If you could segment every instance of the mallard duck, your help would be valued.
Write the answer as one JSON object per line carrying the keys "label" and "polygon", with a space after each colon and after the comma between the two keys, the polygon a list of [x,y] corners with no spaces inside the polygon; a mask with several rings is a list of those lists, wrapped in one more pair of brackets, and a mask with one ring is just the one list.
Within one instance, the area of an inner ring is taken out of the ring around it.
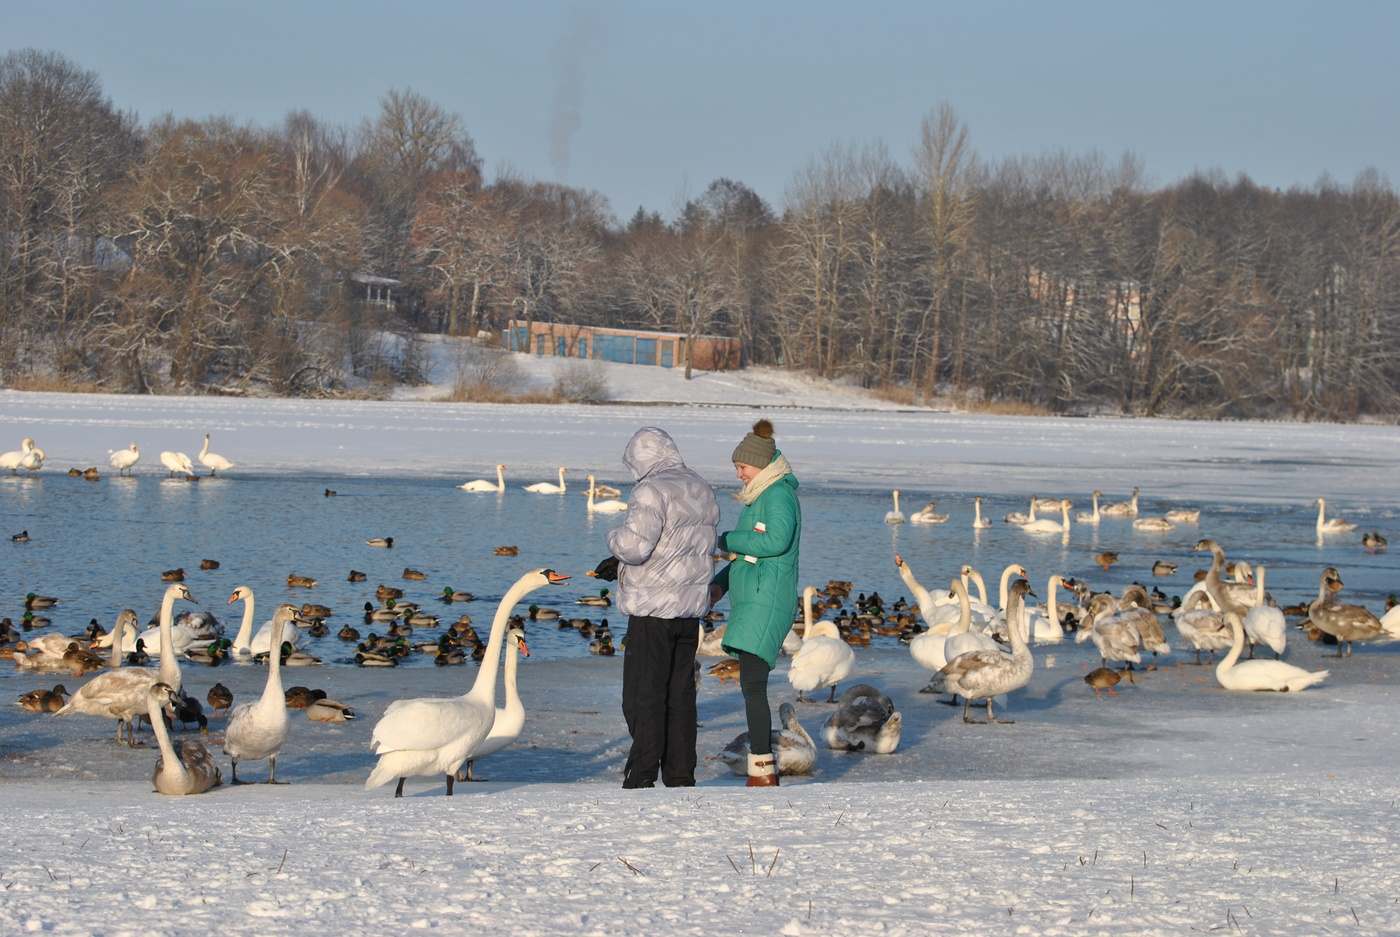
{"label": "mallard duck", "polygon": [[328,488],[324,490],[324,497],[333,497],[337,495],[337,491]]}
{"label": "mallard duck", "polygon": [[1131,670],[1117,670],[1105,667],[1101,667],[1092,671],[1084,677],[1084,682],[1094,689],[1095,695],[1101,695],[1100,691],[1106,688],[1111,695],[1116,695],[1116,691],[1112,688],[1120,682],[1125,674],[1130,683],[1135,683]]}
{"label": "mallard duck", "polygon": [[289,587],[295,587],[312,588],[317,585],[317,581],[313,578],[296,574],[288,574],[286,582]]}
{"label": "mallard duck", "polygon": [[55,712],[63,706],[68,692],[62,684],[54,685],[52,690],[43,689],[33,690],[19,696],[18,704],[24,709],[36,712]]}
{"label": "mallard duck", "polygon": [[367,580],[367,576],[364,572],[351,569],[347,577],[347,581],[354,582],[363,582]]}
{"label": "mallard duck", "polygon": [[285,666],[314,666],[322,664],[322,659],[306,652],[295,649],[290,642],[284,641],[281,646],[281,663]]}
{"label": "mallard duck", "polygon": [[556,620],[560,618],[561,614],[557,609],[540,607],[532,603],[528,608],[529,615],[528,616],[530,621]]}
{"label": "mallard duck", "polygon": [[185,657],[193,662],[216,666],[226,660],[232,646],[232,641],[226,638],[219,638],[202,647],[192,647],[186,651]]}
{"label": "mallard duck", "polygon": [[402,579],[413,581],[422,581],[426,579],[426,574],[418,570],[409,568],[405,568],[402,574]]}
{"label": "mallard duck", "polygon": [[519,554],[519,546],[501,546],[494,548],[493,553],[499,556],[514,556]]}
{"label": "mallard duck", "polygon": [[367,601],[364,606],[364,619],[366,623],[394,621],[400,617],[401,612],[396,606],[395,599],[389,599],[384,606],[377,608]]}
{"label": "mallard duck", "polygon": [[329,629],[322,619],[316,617],[306,630],[308,635],[312,637],[323,637],[329,634]]}
{"label": "mallard duck", "polygon": [[602,588],[597,596],[583,596],[577,599],[577,604],[595,607],[606,608],[611,607],[612,601],[609,597],[611,593],[608,588]]}
{"label": "mallard duck", "polygon": [[1370,552],[1384,552],[1388,544],[1387,539],[1378,532],[1363,533],[1362,538],[1363,546]]}
{"label": "mallard duck", "polygon": [[183,568],[177,568],[161,572],[161,581],[172,582],[183,582],[185,579],[185,572]]}
{"label": "mallard duck", "polygon": [[454,666],[464,664],[469,652],[459,644],[453,641],[450,635],[442,635],[437,643],[437,648],[434,658],[435,665],[442,666]]}
{"label": "mallard duck", "polygon": [[393,655],[380,652],[366,651],[358,651],[354,657],[354,661],[358,667],[392,667],[398,665],[398,657]]}
{"label": "mallard duck", "polygon": [[28,610],[50,608],[58,604],[59,600],[54,597],[38,595],[32,592],[27,594],[24,603],[24,608]]}
{"label": "mallard duck", "polygon": [[1154,576],[1170,576],[1176,574],[1179,565],[1158,559],[1154,564],[1152,568],[1152,572]]}
{"label": "mallard duck", "polygon": [[1095,554],[1094,561],[1105,570],[1109,569],[1111,565],[1118,562],[1119,558],[1118,553],[1111,551],[1105,551]]}
{"label": "mallard duck", "polygon": [[708,668],[707,673],[722,683],[728,682],[737,685],[739,681],[739,661],[734,658],[726,658]]}
{"label": "mallard duck", "polygon": [[402,589],[395,587],[391,587],[381,584],[376,589],[375,595],[379,600],[384,601],[391,599],[398,599],[403,597],[404,593]]}
{"label": "mallard duck", "polygon": [[11,540],[17,543],[28,542],[30,538],[26,529],[17,534],[11,536]]}
{"label": "mallard duck", "polygon": [[354,720],[355,712],[347,705],[328,699],[323,698],[315,701],[305,708],[306,716],[310,721],[327,722],[344,722]]}
{"label": "mallard duck", "polygon": [[361,636],[359,631],[350,626],[347,622],[337,634],[337,637],[343,640],[354,641],[360,640]]}
{"label": "mallard duck", "polygon": [[321,604],[303,603],[301,607],[301,617],[308,619],[326,618],[333,615],[333,611],[331,608]]}
{"label": "mallard duck", "polygon": [[609,635],[595,639],[590,643],[589,648],[591,654],[606,656],[611,656],[615,654],[616,650]]}
{"label": "mallard duck", "polygon": [[200,565],[200,570],[212,570],[219,569],[220,565],[219,561],[211,559],[202,559]]}
{"label": "mallard duck", "polygon": [[227,714],[227,710],[231,707],[234,698],[231,690],[221,682],[217,682],[207,693],[206,700],[211,707],[211,715]]}
{"label": "mallard duck", "polygon": [[288,708],[303,709],[319,699],[324,699],[327,695],[324,690],[308,688],[299,684],[286,689],[284,693],[285,704]]}
{"label": "mallard duck", "polygon": [[364,542],[373,547],[392,548],[394,544],[394,537],[380,537],[378,538],[370,538]]}
{"label": "mallard duck", "polygon": [[100,474],[97,468],[94,466],[83,470],[82,474],[85,479],[91,481],[100,481]]}
{"label": "mallard duck", "polygon": [[469,592],[454,589],[449,586],[444,588],[439,597],[442,601],[447,603],[456,602],[473,601],[476,599],[475,595]]}

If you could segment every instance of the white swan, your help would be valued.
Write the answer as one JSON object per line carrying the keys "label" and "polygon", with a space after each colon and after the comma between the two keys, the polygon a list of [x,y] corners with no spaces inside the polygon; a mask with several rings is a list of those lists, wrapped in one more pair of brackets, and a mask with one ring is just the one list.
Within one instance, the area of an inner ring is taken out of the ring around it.
{"label": "white swan", "polygon": [[1195,648],[1197,665],[1201,665],[1200,654],[1201,650],[1208,650],[1210,655],[1206,663],[1212,662],[1215,652],[1229,647],[1232,641],[1230,629],[1205,589],[1189,593],[1183,599],[1181,606],[1172,613],[1176,628],[1185,640]]}
{"label": "white swan", "polygon": [[895,563],[900,576],[910,590],[918,607],[919,614],[923,619],[931,632],[946,634],[953,622],[957,620],[957,600],[950,593],[937,596],[932,594],[918,582],[912,570],[899,554],[895,554]]}
{"label": "white swan", "polygon": [[235,464],[220,455],[209,452],[210,434],[205,433],[203,446],[197,457],[202,464],[211,470],[211,476],[216,475],[217,471],[232,468]]}
{"label": "white swan", "polygon": [[35,472],[39,471],[46,456],[45,451],[35,446],[24,454],[19,463],[19,467],[31,472]]}
{"label": "white swan", "polygon": [[971,526],[976,529],[983,529],[990,528],[992,524],[991,520],[982,516],[981,509],[983,498],[979,496],[975,498],[974,503],[975,516]]}
{"label": "white swan", "polygon": [[1286,648],[1286,620],[1281,610],[1267,603],[1265,597],[1265,579],[1266,567],[1262,564],[1254,569],[1256,577],[1256,605],[1248,611],[1243,621],[1243,629],[1251,645],[1251,661],[1253,657],[1253,645],[1265,644],[1275,652],[1276,659],[1280,658]]}
{"label": "white swan", "polygon": [[603,500],[596,500],[593,493],[595,489],[594,476],[587,475],[590,483],[587,504],[587,511],[597,513],[619,513],[627,510],[627,502],[615,499]]}
{"label": "white swan", "polygon": [[[266,783],[275,785],[275,764],[277,756],[288,735],[289,727],[285,693],[280,676],[281,654],[271,653],[268,657],[268,675],[262,696],[256,701],[240,704],[231,711],[226,727],[223,751],[231,757],[232,765],[231,784],[241,784],[236,771],[239,759],[269,760],[269,775]],[[297,613],[296,606],[281,603],[274,612],[271,631],[272,646],[280,646],[284,627]]]}
{"label": "white swan", "polygon": [[465,770],[457,773],[457,780],[474,781],[473,768],[475,760],[500,751],[514,743],[522,732],[526,718],[526,712],[518,692],[518,664],[520,656],[529,656],[524,634],[523,627],[512,625],[508,630],[503,679],[505,706],[496,708],[491,730],[465,763]]}
{"label": "white swan", "polygon": [[1058,574],[1053,574],[1048,578],[1046,606],[1036,606],[1022,605],[1022,625],[1026,630],[1027,639],[1034,643],[1055,643],[1063,640],[1064,632],[1062,621],[1066,614],[1082,615],[1082,609],[1076,604],[1069,602],[1060,602],[1058,598],[1058,588],[1066,585],[1063,577]]}
{"label": "white swan", "polygon": [[888,755],[898,748],[902,730],[902,715],[896,711],[890,698],[875,687],[865,684],[859,684],[845,690],[837,708],[823,724],[823,737],[829,748]]}
{"label": "white swan", "polygon": [[798,690],[797,701],[805,701],[802,693],[829,686],[831,690],[828,702],[835,702],[834,690],[837,684],[853,672],[855,656],[853,650],[842,640],[835,624],[826,620],[813,624],[811,618],[812,597],[818,592],[814,586],[804,588],[804,619],[805,625],[802,648],[793,656],[789,666],[788,677],[790,684]]}
{"label": "white swan", "polygon": [[1012,512],[1004,516],[1004,521],[1009,524],[1019,525],[1036,521],[1036,503],[1037,499],[1035,495],[1031,495],[1030,498],[1028,512]]}
{"label": "white swan", "polygon": [[1062,514],[1062,521],[1058,521],[1042,518],[1020,525],[1021,530],[1033,533],[1069,533],[1071,524],[1069,510],[1072,505],[1069,501],[1062,501],[1058,503],[1058,507]]}
{"label": "white swan", "polygon": [[13,475],[20,466],[22,461],[33,449],[35,445],[33,438],[25,438],[22,442],[21,449],[0,454],[0,468],[7,468],[12,470]]}
{"label": "white swan", "polygon": [[147,713],[161,753],[152,775],[152,783],[158,793],[169,795],[187,795],[201,793],[222,784],[221,772],[211,755],[202,743],[196,740],[183,740],[173,744],[166,726],[162,710],[180,706],[180,696],[166,684],[157,682],[147,690]]}
{"label": "white swan", "polygon": [[[815,767],[817,760],[817,749],[814,741],[797,719],[795,707],[791,703],[783,702],[778,709],[780,728],[773,729],[770,737],[772,750],[777,756],[777,773],[782,776],[809,775]],[[729,743],[718,755],[719,759],[727,764],[736,775],[748,776],[748,757],[750,753],[750,736],[746,730]]]}
{"label": "white swan", "polygon": [[1321,682],[1328,677],[1330,671],[1311,672],[1279,660],[1253,660],[1237,662],[1244,645],[1244,630],[1239,616],[1232,612],[1225,612],[1224,616],[1232,631],[1233,639],[1230,652],[1216,667],[1217,682],[1228,691],[1297,691]]}
{"label": "white swan", "polygon": [[948,640],[952,635],[965,633],[971,622],[970,609],[966,590],[960,578],[950,581],[950,590],[957,598],[959,612],[957,622],[946,632],[930,630],[919,634],[910,640],[909,649],[911,656],[921,667],[935,673],[943,668],[948,662],[946,650]]}
{"label": "white swan", "polygon": [[1318,516],[1316,524],[1316,529],[1319,534],[1332,533],[1347,533],[1355,530],[1357,525],[1340,518],[1325,518],[1325,500],[1319,496],[1315,502],[1318,507]]}
{"label": "white swan", "polygon": [[192,462],[188,456],[182,452],[162,451],[159,456],[159,461],[168,469],[171,474],[191,475],[194,471]]}
{"label": "white swan", "polygon": [[[119,644],[112,651],[112,670],[93,678],[71,696],[68,702],[56,715],[78,712],[117,720],[117,742],[121,741],[122,723],[126,724],[128,732],[128,745],[134,748],[134,719],[147,712],[147,692],[156,682],[163,682],[178,692],[181,686],[181,672],[175,655],[168,651],[162,653],[159,671],[142,667],[120,668],[121,653]],[[166,588],[161,606],[160,625],[165,635],[172,626],[173,604],[176,599],[194,600],[183,583],[172,583]],[[169,647],[172,642],[166,639],[164,646]]]}
{"label": "white swan", "polygon": [[1081,524],[1096,525],[1100,523],[1102,517],[1099,506],[1099,499],[1102,495],[1101,491],[1095,490],[1092,494],[1093,507],[1092,512],[1081,512],[1075,516],[1075,520]]}
{"label": "white swan", "polygon": [[910,515],[909,519],[911,523],[920,524],[932,524],[943,523],[949,520],[949,515],[935,513],[936,503],[931,501],[925,508]]}
{"label": "white swan", "polygon": [[523,486],[523,490],[535,493],[545,493],[556,494],[565,493],[566,489],[564,474],[569,470],[564,467],[559,467],[558,472],[558,484],[546,482],[541,482],[533,484],[527,486]]}
{"label": "white swan", "polygon": [[1191,552],[1200,552],[1209,551],[1212,555],[1212,563],[1204,580],[1199,585],[1202,590],[1208,591],[1217,607],[1221,611],[1232,611],[1243,618],[1254,604],[1255,590],[1253,586],[1245,582],[1229,582],[1221,580],[1220,575],[1226,565],[1223,548],[1215,541],[1208,539],[1200,539]]}
{"label": "white swan", "polygon": [[727,624],[721,624],[714,627],[707,633],[703,623],[698,626],[698,640],[696,656],[721,657],[728,657],[728,652],[723,649],[723,639]]}
{"label": "white swan", "polygon": [[495,721],[494,688],[507,621],[515,605],[525,595],[544,586],[565,582],[569,577],[548,569],[536,569],[522,576],[503,597],[496,611],[482,664],[472,688],[462,696],[451,698],[423,698],[394,701],[374,728],[371,743],[380,759],[364,784],[367,791],[398,777],[395,797],[401,797],[404,780],[409,776],[445,775],[447,795],[451,797],[456,772],[489,734]]}
{"label": "white swan", "polygon": [[1126,502],[1111,503],[1100,507],[1100,515],[1114,517],[1136,517],[1138,513],[1138,504],[1139,492],[1138,488],[1134,487],[1131,499]]}
{"label": "white swan", "polygon": [[128,471],[139,461],[140,455],[137,447],[137,443],[133,441],[128,449],[119,450],[112,452],[109,458],[109,464],[118,470],[120,474]]}
{"label": "white swan", "polygon": [[603,498],[621,498],[621,490],[605,484],[599,484],[595,481],[590,483],[589,489],[585,490],[583,493],[586,497],[591,490],[596,497]]}
{"label": "white swan", "polygon": [[894,507],[893,510],[886,513],[883,521],[888,524],[902,524],[906,522],[906,518],[899,508],[899,490],[892,491]]}
{"label": "white swan", "polygon": [[[241,625],[230,649],[235,655],[255,655],[268,653],[274,645],[273,641],[274,621],[270,620],[264,623],[255,635],[253,631],[254,611],[254,593],[250,586],[243,585],[236,588],[230,597],[227,604],[241,600],[245,603]],[[294,650],[304,648],[309,640],[303,632],[294,627],[283,636],[282,640],[291,643]]]}
{"label": "white swan", "polygon": [[1164,516],[1167,521],[1178,524],[1189,523],[1198,523],[1201,511],[1200,509],[1174,509],[1166,512]]}
{"label": "white swan", "polygon": [[1133,529],[1150,532],[1166,532],[1175,529],[1175,525],[1163,517],[1147,517],[1143,518],[1135,518],[1132,522]]}
{"label": "white swan", "polygon": [[[945,692],[964,696],[964,722],[975,722],[968,716],[968,708],[972,699],[986,699],[988,723],[1010,723],[1014,720],[996,719],[993,714],[993,698],[1024,686],[1029,682],[1034,666],[1033,658],[1019,628],[1009,628],[1012,655],[1008,656],[1000,651],[975,651],[952,658],[947,665],[934,676],[930,684],[936,692]],[[1010,585],[1007,611],[1009,620],[1015,618],[1029,589],[1028,583],[1022,578]]]}
{"label": "white swan", "polygon": [[495,483],[482,479],[469,481],[459,486],[463,490],[475,492],[491,492],[502,493],[505,489],[503,477],[503,472],[506,466],[498,464],[496,467],[497,479]]}

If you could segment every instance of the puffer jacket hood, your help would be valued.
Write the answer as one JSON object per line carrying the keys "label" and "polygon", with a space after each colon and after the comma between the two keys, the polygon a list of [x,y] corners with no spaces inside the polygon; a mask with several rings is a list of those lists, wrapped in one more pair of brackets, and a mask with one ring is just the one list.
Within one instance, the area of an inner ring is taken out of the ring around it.
{"label": "puffer jacket hood", "polygon": [[635,433],[626,445],[622,461],[638,481],[660,470],[684,465],[676,444],[670,435],[658,427],[644,427]]}

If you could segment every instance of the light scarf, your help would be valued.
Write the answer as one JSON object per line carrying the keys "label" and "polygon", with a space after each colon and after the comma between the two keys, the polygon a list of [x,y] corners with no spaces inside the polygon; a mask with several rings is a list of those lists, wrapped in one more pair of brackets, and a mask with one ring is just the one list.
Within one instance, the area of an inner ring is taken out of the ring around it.
{"label": "light scarf", "polygon": [[746,505],[751,505],[763,491],[786,475],[791,474],[790,465],[782,454],[778,453],[770,464],[762,469],[753,479],[739,491],[739,499]]}

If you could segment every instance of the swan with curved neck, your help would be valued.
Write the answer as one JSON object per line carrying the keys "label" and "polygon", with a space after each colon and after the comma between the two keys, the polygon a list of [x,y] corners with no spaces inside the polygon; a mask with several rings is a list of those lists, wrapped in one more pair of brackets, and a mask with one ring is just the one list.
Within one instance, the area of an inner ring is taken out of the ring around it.
{"label": "swan with curved neck", "polygon": [[[230,713],[226,729],[223,751],[232,758],[231,784],[243,784],[237,777],[236,769],[240,759],[255,760],[269,759],[269,775],[266,783],[275,785],[275,761],[289,731],[285,694],[280,677],[281,655],[273,651],[268,657],[268,675],[262,696],[256,701],[241,704]],[[280,648],[285,625],[297,615],[297,607],[283,603],[275,610],[272,621],[271,638],[273,648]]]}
{"label": "swan with curved neck", "polygon": [[[176,599],[195,601],[183,583],[172,583],[165,589],[159,618],[163,647],[159,671],[143,667],[121,668],[121,641],[114,640],[112,653],[113,669],[92,679],[72,695],[67,703],[56,715],[78,712],[117,720],[117,742],[121,741],[122,723],[128,727],[128,747],[137,747],[134,738],[134,721],[137,716],[146,714],[148,705],[147,692],[157,681],[165,683],[178,693],[181,683],[180,665],[172,650],[173,604]],[[125,621],[124,612],[118,623]]]}
{"label": "swan with curved neck", "polygon": [[505,705],[497,708],[490,732],[466,762],[464,771],[457,771],[457,780],[474,781],[473,764],[476,759],[495,753],[514,743],[523,729],[526,713],[518,692],[517,677],[519,657],[530,655],[525,639],[523,628],[513,625],[508,632],[503,680],[505,699]]}
{"label": "swan with curved neck", "polygon": [[500,464],[496,465],[497,480],[495,483],[483,479],[479,479],[466,482],[458,487],[466,491],[503,493],[505,489],[503,473],[506,466]]}
{"label": "swan with curved neck", "polygon": [[1212,555],[1212,564],[1203,582],[1203,586],[1221,611],[1231,611],[1243,619],[1252,605],[1254,598],[1254,588],[1245,582],[1227,582],[1221,579],[1221,573],[1225,566],[1225,558],[1223,548],[1215,541],[1208,539],[1200,539],[1192,552],[1200,552],[1209,551]]}
{"label": "swan with curved neck", "polygon": [[828,702],[835,702],[834,690],[837,684],[849,676],[854,667],[855,657],[853,650],[842,640],[835,624],[829,621],[812,622],[812,600],[818,591],[813,585],[804,588],[804,631],[802,647],[793,657],[790,663],[788,677],[790,683],[798,692],[797,700],[804,703],[803,693],[827,686],[831,688]]}
{"label": "swan with curved neck", "polygon": [[152,783],[158,793],[169,795],[187,795],[200,793],[222,784],[221,771],[204,745],[196,740],[182,740],[178,743],[172,742],[163,717],[163,710],[180,706],[180,697],[169,685],[159,682],[152,685],[147,692],[147,713],[161,753],[152,775]]}
{"label": "swan with curved neck", "polygon": [[26,437],[22,442],[21,449],[0,454],[0,468],[9,468],[15,474],[23,461],[35,447],[34,439]]}
{"label": "swan with curved neck", "polygon": [[910,654],[920,666],[935,673],[943,668],[948,662],[946,650],[948,640],[955,634],[965,633],[970,625],[971,619],[970,607],[966,589],[960,578],[951,580],[950,591],[956,598],[958,603],[958,619],[944,632],[930,630],[919,634],[909,641]]}
{"label": "swan with curved neck", "polygon": [[216,475],[218,470],[226,470],[236,465],[222,456],[208,451],[210,443],[210,434],[206,433],[203,446],[197,457],[201,463],[210,469],[211,477]]}
{"label": "swan with curved neck", "polygon": [[566,489],[566,485],[564,476],[568,469],[564,467],[558,467],[558,484],[543,482],[535,483],[527,486],[523,486],[523,490],[535,493],[549,493],[556,494],[565,493]]}
{"label": "swan with curved neck", "polygon": [[597,500],[594,495],[595,487],[593,475],[587,475],[590,483],[588,493],[587,508],[589,512],[600,513],[619,513],[627,510],[627,502],[615,499]]}
{"label": "swan with curved neck", "polygon": [[494,687],[509,616],[520,599],[538,588],[567,581],[569,577],[549,569],[536,569],[521,577],[503,597],[494,617],[485,654],[475,682],[466,695],[450,698],[420,698],[392,702],[374,729],[371,742],[380,759],[364,784],[367,791],[398,777],[395,797],[401,797],[406,777],[444,774],[448,796],[452,796],[455,773],[489,734],[495,720]]}
{"label": "swan with curved neck", "polygon": [[[274,644],[273,637],[274,625],[272,620],[265,622],[255,635],[253,629],[255,603],[253,590],[249,586],[243,585],[235,589],[227,604],[231,604],[242,599],[244,603],[244,610],[240,627],[231,647],[232,652],[238,655],[255,655],[269,652],[274,646],[280,646],[280,641]],[[307,639],[300,629],[293,626],[282,639],[291,643],[294,649],[301,649],[306,645]]]}
{"label": "swan with curved neck", "polygon": [[1230,652],[1216,667],[1217,680],[1226,690],[1241,691],[1297,691],[1321,682],[1328,677],[1329,671],[1310,672],[1291,664],[1278,660],[1251,660],[1238,662],[1244,643],[1244,628],[1238,615],[1228,611],[1223,614],[1231,629],[1233,638]]}

